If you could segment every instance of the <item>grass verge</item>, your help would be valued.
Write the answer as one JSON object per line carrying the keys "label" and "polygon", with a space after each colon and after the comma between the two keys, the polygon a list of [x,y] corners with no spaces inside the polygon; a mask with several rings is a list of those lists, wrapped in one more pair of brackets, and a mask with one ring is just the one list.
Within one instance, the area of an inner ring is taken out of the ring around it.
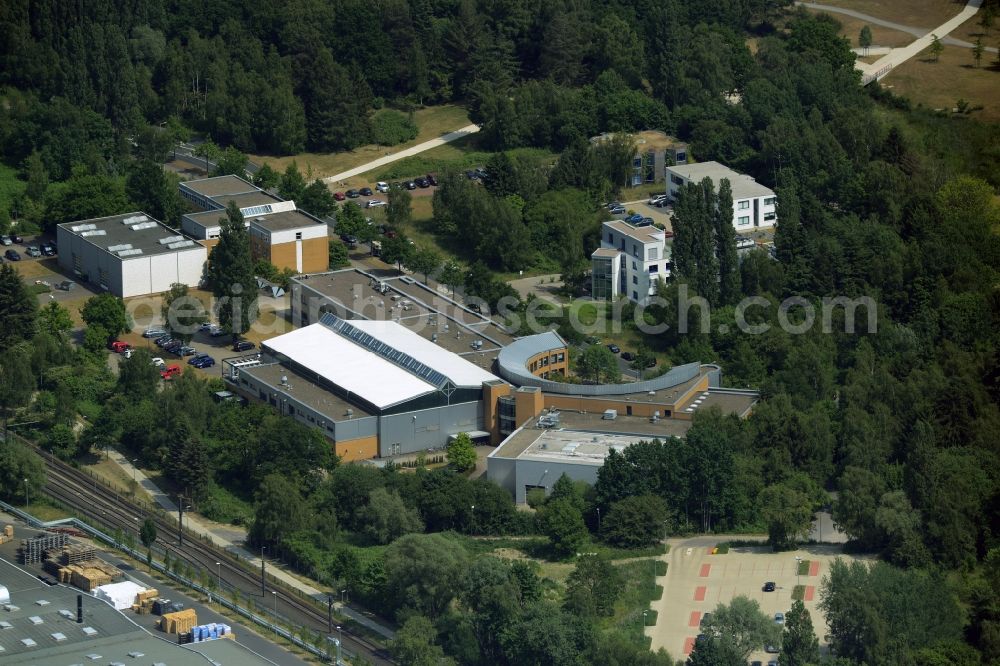
{"label": "grass verge", "polygon": [[644,562],[638,561],[616,565],[625,580],[625,589],[615,609],[615,614],[603,622],[605,628],[619,633],[638,646],[649,649],[650,639],[644,635],[643,627],[656,625],[656,612],[649,609],[650,603],[662,597],[663,587],[655,584],[654,571]]}
{"label": "grass verge", "polygon": [[797,569],[797,575],[809,575],[811,561],[807,560],[800,560]]}
{"label": "grass verge", "polygon": [[792,590],[791,597],[793,601],[802,601],[804,598],[805,590],[805,586],[801,585],[795,585]]}

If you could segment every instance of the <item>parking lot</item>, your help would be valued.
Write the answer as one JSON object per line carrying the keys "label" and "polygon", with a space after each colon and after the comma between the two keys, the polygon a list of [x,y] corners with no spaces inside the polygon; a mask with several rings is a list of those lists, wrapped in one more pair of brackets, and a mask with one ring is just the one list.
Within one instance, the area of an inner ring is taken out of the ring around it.
{"label": "parking lot", "polygon": [[[727,604],[736,596],[745,596],[758,602],[763,612],[772,618],[776,612],[786,613],[791,609],[793,588],[798,584],[805,586],[804,604],[809,612],[822,650],[826,650],[827,625],[818,609],[820,584],[832,561],[839,557],[846,559],[868,559],[844,554],[841,547],[828,545],[811,546],[792,552],[772,553],[768,547],[733,548],[726,554],[711,555],[712,548],[720,539],[701,537],[693,539],[671,541],[671,551],[666,557],[669,564],[666,577],[657,581],[665,587],[661,600],[653,602],[651,607],[658,612],[657,625],[646,629],[653,650],[663,647],[676,659],[684,659],[691,652],[704,613],[713,611],[720,604]],[[759,652],[752,653],[749,660],[765,663],[781,656]],[[797,557],[809,561],[809,574],[799,575]],[[763,585],[769,581],[775,582],[775,592],[763,592]]]}

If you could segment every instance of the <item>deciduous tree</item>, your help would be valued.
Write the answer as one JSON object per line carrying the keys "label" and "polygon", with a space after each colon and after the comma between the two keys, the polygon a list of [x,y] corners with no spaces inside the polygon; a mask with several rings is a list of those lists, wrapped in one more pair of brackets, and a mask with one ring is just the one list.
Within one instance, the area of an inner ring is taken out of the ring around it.
{"label": "deciduous tree", "polygon": [[202,301],[189,293],[189,289],[187,285],[175,283],[163,297],[161,308],[161,314],[171,334],[186,343],[190,341],[200,325],[208,320],[208,314]]}
{"label": "deciduous tree", "polygon": [[87,300],[81,311],[82,318],[87,325],[93,327],[100,327],[108,336],[115,338],[131,328],[132,324],[122,299],[109,293],[102,293]]}
{"label": "deciduous tree", "polygon": [[812,664],[818,664],[820,660],[818,639],[815,634],[810,614],[801,600],[795,600],[790,610],[786,615],[783,635],[781,644],[782,660],[789,666],[808,666]]}
{"label": "deciduous tree", "polygon": [[475,467],[476,461],[476,452],[471,439],[467,433],[461,432],[456,435],[448,442],[447,449],[447,457],[449,465],[459,472],[465,472]]}

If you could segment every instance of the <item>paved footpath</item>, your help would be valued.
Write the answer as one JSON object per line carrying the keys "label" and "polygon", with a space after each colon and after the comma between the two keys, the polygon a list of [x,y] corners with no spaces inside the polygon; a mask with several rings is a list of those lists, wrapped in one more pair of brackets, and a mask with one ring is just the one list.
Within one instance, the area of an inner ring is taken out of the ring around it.
{"label": "paved footpath", "polygon": [[[876,25],[909,33],[917,37],[912,43],[904,47],[893,49],[874,63],[868,64],[857,60],[856,66],[863,74],[862,84],[885,77],[895,67],[905,62],[929,47],[935,35],[944,43],[969,48],[975,46],[969,42],[948,37],[949,33],[956,29],[975,15],[982,4],[982,0],[969,0],[965,7],[956,15],[936,28],[929,30],[907,26],[884,20],[851,10],[817,3],[801,2],[796,3],[813,10],[839,13],[866,21]],[[985,47],[986,51],[996,53],[997,49],[993,47]]]}
{"label": "paved footpath", "polygon": [[325,183],[336,183],[385,165],[420,153],[470,135],[479,132],[480,126],[472,124],[445,134],[438,138],[430,140],[392,154],[390,154],[349,170],[323,179]]}
{"label": "paved footpath", "polygon": [[[211,528],[197,514],[185,513],[185,526],[188,531],[207,538],[218,547],[230,552],[257,568],[261,567],[261,558],[244,547],[246,531],[233,526]],[[109,449],[109,459],[120,467],[125,474],[135,479],[137,484],[173,519],[177,519],[178,508],[175,502],[139,469],[116,450]],[[329,594],[290,574],[270,561],[266,564],[268,573],[288,586],[299,590],[325,605]],[[338,612],[388,639],[394,638],[394,631],[347,606],[335,600],[334,607]]]}

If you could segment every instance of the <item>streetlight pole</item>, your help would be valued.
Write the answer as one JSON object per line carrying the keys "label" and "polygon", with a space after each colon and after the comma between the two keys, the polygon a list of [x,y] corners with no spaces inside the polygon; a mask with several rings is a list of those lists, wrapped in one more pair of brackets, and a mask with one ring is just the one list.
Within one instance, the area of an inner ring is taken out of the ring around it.
{"label": "streetlight pole", "polygon": [[328,594],[328,633],[332,633],[332,613],[333,601],[334,599],[332,594]]}
{"label": "streetlight pole", "polygon": [[346,587],[345,589],[341,590],[341,602],[343,606],[345,603],[345,598],[347,594],[348,590]]}
{"label": "streetlight pole", "polygon": [[29,504],[28,484],[28,480],[26,477],[23,479],[25,490],[25,510],[27,511]]}
{"label": "streetlight pole", "polygon": [[475,505],[473,505],[475,504],[471,505],[471,530],[470,530],[473,534],[475,531]]}
{"label": "streetlight pole", "polygon": [[596,506],[598,534],[599,533],[601,532],[601,515],[600,508]]}
{"label": "streetlight pole", "polygon": [[218,570],[218,584],[220,595],[222,590],[221,567],[221,562],[216,562],[216,563]]}
{"label": "streetlight pole", "polygon": [[277,594],[276,590],[272,590],[273,602],[273,611],[275,623],[275,627],[277,628]]}
{"label": "streetlight pole", "polygon": [[265,585],[265,568],[264,551],[267,547],[262,545],[261,548],[261,582],[262,598],[266,595]]}

